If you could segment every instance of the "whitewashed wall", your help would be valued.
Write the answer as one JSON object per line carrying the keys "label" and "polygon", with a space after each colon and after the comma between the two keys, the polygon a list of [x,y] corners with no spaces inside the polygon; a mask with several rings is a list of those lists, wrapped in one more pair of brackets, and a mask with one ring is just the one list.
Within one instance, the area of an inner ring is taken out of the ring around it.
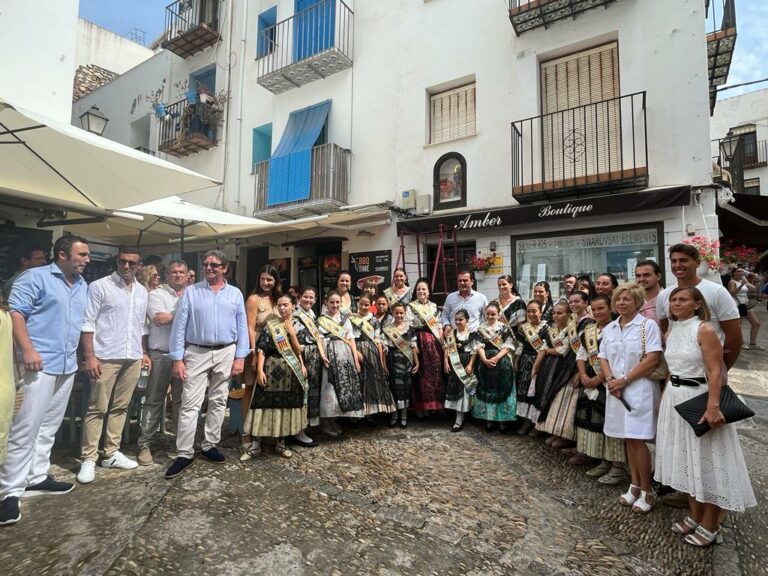
{"label": "whitewashed wall", "polygon": [[76,66],[93,64],[114,72],[120,74],[153,56],[153,51],[84,19],[80,18],[78,22],[76,57]]}

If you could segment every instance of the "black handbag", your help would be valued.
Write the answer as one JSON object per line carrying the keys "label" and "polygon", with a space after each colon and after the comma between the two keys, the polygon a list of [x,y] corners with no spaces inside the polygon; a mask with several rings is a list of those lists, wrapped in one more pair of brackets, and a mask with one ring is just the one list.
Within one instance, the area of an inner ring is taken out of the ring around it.
{"label": "black handbag", "polygon": [[[701,437],[711,429],[707,422],[699,423],[706,409],[708,398],[708,393],[704,393],[679,404],[674,407],[681,417],[689,423],[693,429],[696,436]],[[745,403],[741,401],[733,390],[728,385],[721,387],[720,404],[719,408],[725,419],[726,423],[734,423],[751,417],[755,414]]]}

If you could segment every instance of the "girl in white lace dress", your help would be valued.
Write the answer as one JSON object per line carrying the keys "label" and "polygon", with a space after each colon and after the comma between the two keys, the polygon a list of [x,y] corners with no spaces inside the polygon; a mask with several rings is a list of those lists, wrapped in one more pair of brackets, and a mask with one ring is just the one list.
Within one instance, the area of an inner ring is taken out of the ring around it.
{"label": "girl in white lace dress", "polygon": [[[719,519],[721,509],[741,511],[756,504],[735,426],[727,423],[719,409],[721,381],[722,347],[716,334],[707,321],[710,316],[709,309],[700,291],[695,288],[676,288],[670,295],[670,317],[672,321],[667,339],[666,357],[672,378],[664,393],[659,413],[655,479],[689,495],[690,516],[672,526],[673,531],[684,536],[687,543],[697,546],[707,546],[719,540]],[[696,437],[691,426],[675,411],[674,406],[705,392],[709,393],[707,407],[703,417],[713,428],[701,437]]]}

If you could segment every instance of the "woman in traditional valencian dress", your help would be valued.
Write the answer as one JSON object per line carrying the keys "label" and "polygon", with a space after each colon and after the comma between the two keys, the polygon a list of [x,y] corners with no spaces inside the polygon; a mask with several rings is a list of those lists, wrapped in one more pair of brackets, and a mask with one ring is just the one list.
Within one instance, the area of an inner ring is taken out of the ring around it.
{"label": "woman in traditional valencian dress", "polygon": [[490,432],[498,422],[500,432],[506,431],[507,423],[517,420],[516,407],[515,380],[512,362],[510,356],[515,353],[516,343],[513,335],[503,322],[499,321],[499,306],[491,302],[485,309],[485,321],[481,323],[478,329],[480,344],[477,351],[477,371],[478,385],[472,414],[474,418],[486,421],[486,429]]}
{"label": "woman in traditional valencian dress", "polygon": [[533,404],[536,388],[531,386],[532,371],[538,352],[551,344],[548,325],[541,318],[543,305],[535,299],[529,302],[526,308],[527,321],[517,326],[516,337],[521,346],[521,351],[515,358],[515,368],[517,405],[516,409],[517,415],[523,421],[517,432],[520,436],[531,433],[534,437],[540,434],[533,428],[539,417],[539,412]]}
{"label": "woman in traditional valencian dress", "polygon": [[279,298],[277,304],[279,317],[269,317],[257,343],[256,372],[256,384],[254,388],[249,415],[246,421],[246,429],[253,438],[271,437],[276,439],[275,450],[278,455],[288,458],[293,454],[285,445],[285,437],[297,434],[306,427],[306,416],[305,395],[307,387],[306,376],[307,372],[302,359],[300,346],[293,328],[293,314],[294,304],[291,296],[285,295]]}
{"label": "woman in traditional valencian dress", "polygon": [[609,296],[597,296],[591,300],[592,313],[595,323],[586,326],[581,336],[581,346],[577,354],[577,367],[582,388],[578,397],[575,421],[577,444],[577,453],[567,461],[573,465],[591,464],[596,458],[599,464],[585,472],[588,477],[596,479],[602,484],[614,485],[622,481],[626,475],[623,468],[626,458],[625,446],[622,440],[605,436],[603,432],[605,413],[606,391],[601,367],[597,357],[604,327],[611,322],[611,311]]}
{"label": "woman in traditional valencian dress", "polygon": [[439,319],[437,305],[429,300],[430,291],[428,280],[423,278],[418,280],[414,286],[414,294],[416,298],[409,303],[406,308],[406,321],[414,328],[417,340],[419,371],[414,380],[414,409],[418,417],[423,416],[426,412],[439,410],[444,407],[445,393],[445,382],[443,376],[443,338],[441,324]]}
{"label": "woman in traditional valencian dress", "polygon": [[392,286],[384,289],[383,293],[387,298],[390,310],[391,310],[395,303],[399,302],[403,304],[406,304],[412,300],[412,289],[407,285],[408,280],[406,272],[403,268],[396,268],[393,273]]}
{"label": "woman in traditional valencian dress", "polygon": [[[344,315],[348,317],[357,311],[357,302],[350,292],[352,283],[351,275],[349,271],[343,270],[338,273],[336,290],[340,297],[340,304],[339,311]],[[327,311],[324,307],[323,312]]]}
{"label": "woman in traditional valencian dress", "polygon": [[350,315],[357,351],[357,357],[361,367],[360,378],[365,416],[369,424],[373,424],[372,415],[379,413],[388,413],[394,415],[396,409],[387,378],[381,358],[379,327],[374,315],[369,312],[370,302],[368,295],[362,295],[358,301],[358,310],[362,313]]}
{"label": "woman in traditional valencian dress", "polygon": [[549,282],[543,281],[535,283],[533,290],[533,297],[541,306],[541,319],[545,324],[549,324],[552,322],[553,302]]}
{"label": "woman in traditional valencian dress", "polygon": [[363,403],[359,378],[360,367],[353,332],[353,328],[348,316],[340,313],[341,295],[335,290],[331,290],[326,296],[326,312],[319,317],[317,324],[325,339],[327,356],[330,365],[323,373],[321,387],[320,414],[320,430],[332,437],[338,437],[342,431],[336,422],[336,417],[360,418],[364,416]]}
{"label": "woman in traditional valencian dress", "polygon": [[384,325],[392,321],[391,315],[389,313],[389,306],[387,298],[382,294],[377,296],[374,302],[375,304],[375,309],[374,316],[380,329]]}
{"label": "woman in traditional valencian dress", "polygon": [[463,427],[465,413],[471,411],[471,400],[475,393],[478,382],[475,373],[475,367],[477,356],[477,350],[480,344],[479,334],[468,329],[469,316],[466,310],[458,310],[454,317],[455,330],[450,331],[446,337],[444,356],[445,370],[447,376],[445,408],[456,412],[455,420],[450,432],[459,432]]}
{"label": "woman in traditional valencian dress", "polygon": [[576,363],[576,355],[580,347],[579,335],[587,325],[594,321],[586,315],[586,302],[582,293],[577,293],[570,298],[575,303],[573,316],[569,316],[570,305],[562,300],[554,305],[553,316],[558,333],[553,347],[540,354],[542,361],[539,369],[534,368],[537,378],[544,385],[540,388],[541,396],[539,400],[542,412],[537,429],[551,435],[546,444],[558,449],[575,445],[575,432],[574,423],[579,381]]}
{"label": "woman in traditional valencian dress", "polygon": [[526,321],[526,306],[524,300],[515,292],[514,281],[510,275],[501,275],[497,281],[497,285],[499,294],[497,298],[491,302],[497,302],[501,315],[500,320],[513,330],[520,324]]}
{"label": "woman in traditional valencian dress", "polygon": [[380,338],[383,346],[382,353],[387,355],[382,360],[389,378],[390,387],[398,411],[390,420],[390,427],[396,426],[399,414],[399,423],[401,428],[407,428],[407,414],[413,392],[412,377],[419,371],[418,350],[414,329],[405,321],[405,305],[397,302],[391,309],[393,321],[381,327]]}
{"label": "woman in traditional valencian dress", "polygon": [[[313,286],[301,288],[299,302],[294,312],[294,328],[299,342],[302,347],[302,356],[307,372],[308,389],[307,398],[307,405],[308,427],[314,427],[319,426],[321,385],[323,369],[329,367],[329,362],[325,352],[325,348],[323,338],[316,324],[317,319],[313,309],[318,294]],[[318,443],[303,431],[292,439],[301,446],[314,446]]]}

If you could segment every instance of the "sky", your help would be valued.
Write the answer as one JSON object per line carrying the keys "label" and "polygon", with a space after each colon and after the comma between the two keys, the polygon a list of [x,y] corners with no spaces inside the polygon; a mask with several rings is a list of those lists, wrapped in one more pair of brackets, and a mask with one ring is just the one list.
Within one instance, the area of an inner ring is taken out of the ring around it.
{"label": "sky", "polygon": [[[732,85],[759,79],[768,78],[768,0],[736,0],[738,34],[734,56],[727,84]],[[172,0],[80,0],[80,16],[122,36],[128,35],[133,28],[144,30],[147,46],[163,32],[165,22],[165,8]],[[730,97],[750,91],[768,88],[768,81],[750,86],[728,90],[720,94],[719,98]],[[718,3],[722,0],[713,0]]]}

